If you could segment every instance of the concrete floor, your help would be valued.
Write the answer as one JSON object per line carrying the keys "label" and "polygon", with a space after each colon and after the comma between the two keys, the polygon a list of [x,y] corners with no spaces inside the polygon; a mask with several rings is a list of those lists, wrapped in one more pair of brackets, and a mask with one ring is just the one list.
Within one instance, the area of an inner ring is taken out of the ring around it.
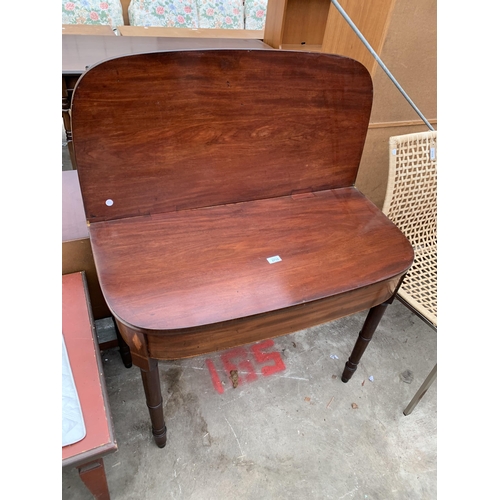
{"label": "concrete floor", "polygon": [[[167,432],[167,447],[158,450],[152,439],[139,368],[124,368],[117,348],[103,351],[104,372],[119,451],[104,458],[111,499],[129,500],[186,499],[193,500],[257,499],[282,500],[344,499],[377,500],[402,499],[428,500],[437,498],[437,383],[433,385],[409,417],[401,413],[436,362],[436,332],[396,300],[388,309],[353,378],[348,384],[341,383],[340,376],[365,317],[363,313],[276,339],[261,351],[276,354],[262,362],[256,362],[248,345],[233,361],[238,365],[239,383],[235,389],[223,368],[231,353],[226,352],[159,364]],[[74,470],[62,471],[62,500],[91,500],[91,496]],[[100,342],[114,335],[110,320],[96,321]],[[208,366],[214,368],[221,383],[218,390]],[[401,375],[408,370],[414,375],[412,382]],[[69,168],[63,152],[63,168]]]}
{"label": "concrete floor", "polygon": [[[111,499],[168,499],[215,500],[231,498],[248,499],[381,499],[437,499],[437,451],[436,434],[437,418],[436,383],[431,388],[409,416],[401,413],[436,361],[436,333],[396,300],[387,311],[353,378],[348,384],[341,383],[340,376],[365,316],[360,314],[276,339],[262,352],[275,352],[276,359],[259,363],[250,355],[234,359],[239,369],[240,382],[235,389],[224,371],[224,353],[171,362],[159,362],[167,432],[167,447],[159,450],[152,440],[139,369],[123,367],[117,348],[103,351],[104,371],[118,446],[117,452],[104,458]],[[63,472],[62,499],[81,500],[92,498],[73,469]],[[216,391],[206,360],[211,360],[222,383],[223,393]],[[266,376],[264,366],[275,366],[280,358],[283,363],[280,370]],[[408,369],[415,375],[409,385],[401,375]],[[251,380],[244,380],[252,370],[256,373]]]}

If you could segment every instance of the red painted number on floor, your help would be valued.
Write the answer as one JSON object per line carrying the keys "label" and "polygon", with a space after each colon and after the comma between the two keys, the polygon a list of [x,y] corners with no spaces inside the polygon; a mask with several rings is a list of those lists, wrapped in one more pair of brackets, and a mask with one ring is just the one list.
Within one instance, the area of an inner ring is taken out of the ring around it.
{"label": "red painted number on floor", "polygon": [[[266,377],[287,369],[281,357],[280,353],[276,351],[267,352],[265,351],[275,346],[273,339],[269,339],[248,347],[238,347],[224,352],[219,358],[225,375],[225,379],[227,384],[232,387],[230,375],[231,371],[238,370],[238,385],[252,382],[258,379],[258,374],[254,368],[254,364],[260,367],[260,374]],[[224,391],[224,387],[219,376],[214,360],[207,359],[206,364],[210,374],[214,388],[221,395]]]}
{"label": "red painted number on floor", "polygon": [[252,345],[251,350],[255,359],[257,363],[265,363],[272,360],[275,364],[267,365],[262,367],[261,371],[264,376],[268,376],[278,372],[282,371],[286,368],[282,359],[279,352],[262,352],[263,350],[274,346],[274,341],[271,339],[269,339],[264,341],[257,344]]}
{"label": "red painted number on floor", "polygon": [[217,373],[217,371],[213,362],[211,359],[207,359],[206,364],[209,370],[214,387],[221,395],[224,391],[224,389]]}
{"label": "red painted number on floor", "polygon": [[239,383],[253,381],[257,379],[257,375],[255,372],[252,364],[248,357],[247,349],[244,347],[237,347],[226,352],[221,355],[221,358],[226,374],[230,374],[231,370],[238,370],[239,376]]}

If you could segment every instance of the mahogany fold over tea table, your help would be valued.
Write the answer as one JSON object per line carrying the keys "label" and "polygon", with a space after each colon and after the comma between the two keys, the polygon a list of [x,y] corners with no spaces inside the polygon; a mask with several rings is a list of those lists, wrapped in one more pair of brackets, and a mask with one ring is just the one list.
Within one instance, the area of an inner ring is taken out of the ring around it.
{"label": "mahogany fold over tea table", "polygon": [[351,378],[377,325],[413,260],[413,248],[393,223],[354,186],[369,121],[372,99],[372,81],[366,69],[354,60],[330,54],[263,50],[195,50],[139,54],[107,60],[90,68],[78,81],[72,101],[72,125],[76,162],[96,266],[103,293],[125,343],[130,347],[133,364],[140,368],[156,444],[161,448],[167,443],[157,360],[171,360],[213,352],[290,333],[364,310],[371,309],[341,377],[345,383]]}

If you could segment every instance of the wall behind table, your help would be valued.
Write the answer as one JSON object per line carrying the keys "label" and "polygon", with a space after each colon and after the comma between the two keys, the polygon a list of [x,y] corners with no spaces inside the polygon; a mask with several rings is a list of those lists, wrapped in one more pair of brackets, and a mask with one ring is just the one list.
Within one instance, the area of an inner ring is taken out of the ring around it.
{"label": "wall behind table", "polygon": [[[437,0],[396,0],[387,34],[380,57],[393,75],[433,127],[437,129]],[[427,131],[427,127],[378,64],[373,77],[374,89],[374,99],[369,129],[356,183],[357,187],[381,209],[383,203],[387,184],[389,160],[389,138],[392,136]]]}

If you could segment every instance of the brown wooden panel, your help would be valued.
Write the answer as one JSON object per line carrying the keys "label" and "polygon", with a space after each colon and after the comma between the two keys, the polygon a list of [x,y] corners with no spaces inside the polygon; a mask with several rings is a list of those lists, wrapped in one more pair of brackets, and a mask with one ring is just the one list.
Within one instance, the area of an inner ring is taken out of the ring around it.
{"label": "brown wooden panel", "polygon": [[[376,207],[353,187],[295,197],[286,197],[163,214],[156,217],[139,217],[90,224],[92,246],[103,292],[116,319],[143,331],[174,330],[221,322],[276,310],[346,292],[390,279],[406,271],[413,260],[413,250],[404,236]],[[269,265],[267,258],[280,255],[281,262]]]}
{"label": "brown wooden panel", "polygon": [[[385,38],[395,0],[343,0],[339,3],[378,55],[380,54]],[[361,62],[373,74],[377,63],[371,54],[334,5],[331,5],[325,30],[322,50],[326,52],[340,54],[353,58]]]}
{"label": "brown wooden panel", "polygon": [[287,1],[282,40],[281,44],[301,44],[306,46],[322,44],[330,5],[330,0],[289,0]]}
{"label": "brown wooden panel", "polygon": [[[422,0],[418,2],[411,2],[407,0],[396,0],[383,48],[379,53],[384,62],[418,107],[436,129],[437,106],[436,83],[437,77],[436,52],[436,0]],[[378,207],[382,208],[386,190],[389,160],[388,140],[392,136],[429,130],[381,68],[377,65],[374,74],[374,99],[370,125],[355,185]]]}
{"label": "brown wooden panel", "polygon": [[227,349],[240,345],[287,334],[331,321],[350,314],[376,306],[389,298],[394,292],[401,277],[397,276],[393,279],[339,295],[268,313],[203,327],[194,328],[189,331],[177,332],[171,336],[148,334],[147,338],[149,354],[152,358],[168,360],[173,360]]}
{"label": "brown wooden panel", "polygon": [[[392,15],[385,42],[379,54],[386,65],[397,80],[428,120],[437,119],[437,0],[420,0],[416,2],[405,0],[397,0]],[[371,118],[371,122],[387,122],[420,119],[418,115],[409,104],[379,66],[374,75],[374,97],[373,110]]]}
{"label": "brown wooden panel", "polygon": [[[306,54],[299,52],[256,50],[201,51],[156,53],[113,59],[97,65],[85,73],[75,89],[72,106],[72,127],[75,153],[87,220],[95,221],[150,214],[288,195],[296,192],[328,189],[353,185],[360,160],[370,113],[372,94],[371,79],[365,68],[355,61],[330,54]],[[107,200],[113,200],[113,206],[106,206]]]}
{"label": "brown wooden panel", "polygon": [[284,26],[284,22],[286,11],[287,0],[268,0],[266,19],[264,34],[264,42],[270,46],[277,49],[281,48]]}

